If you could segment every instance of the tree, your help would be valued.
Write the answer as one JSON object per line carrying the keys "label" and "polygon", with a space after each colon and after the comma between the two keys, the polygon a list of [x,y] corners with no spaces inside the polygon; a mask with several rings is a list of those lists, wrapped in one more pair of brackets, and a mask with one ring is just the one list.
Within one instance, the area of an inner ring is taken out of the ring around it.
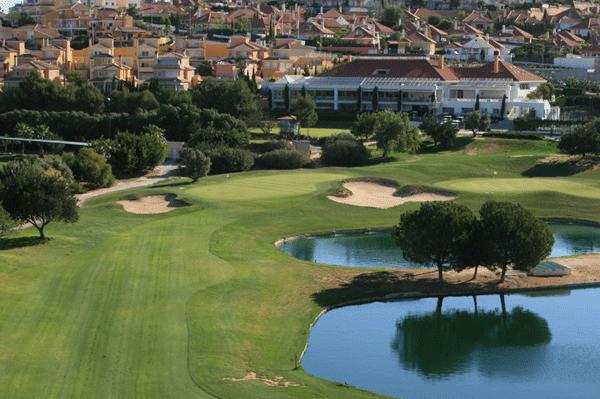
{"label": "tree", "polygon": [[51,222],[56,220],[71,223],[78,221],[77,200],[73,195],[70,187],[70,183],[57,169],[49,168],[47,163],[34,158],[8,162],[0,172],[0,196],[4,208],[13,219],[20,223],[30,223],[38,230],[40,239],[45,239],[44,228]]}
{"label": "tree", "polygon": [[400,19],[404,16],[404,11],[401,7],[395,6],[388,6],[383,9],[381,21],[383,24],[389,27],[393,27],[399,24]]}
{"label": "tree", "polygon": [[372,94],[372,109],[374,112],[378,111],[379,107],[379,91],[377,86],[376,85],[373,89]]}
{"label": "tree", "polygon": [[110,187],[114,182],[114,177],[112,173],[112,168],[104,155],[98,153],[91,148],[82,148],[76,153],[64,153],[62,158],[72,171],[75,178],[80,182],[84,182],[91,188]]}
{"label": "tree", "polygon": [[300,97],[293,101],[292,108],[294,113],[302,127],[306,127],[309,136],[309,128],[315,125],[318,120],[318,116],[316,110],[316,105],[314,101],[309,97]]}
{"label": "tree", "polygon": [[165,160],[167,153],[167,145],[163,135],[163,130],[153,125],[149,125],[143,129],[142,134],[134,134],[126,131],[118,133],[113,140],[109,140],[104,150],[110,164],[117,175],[131,175],[151,169],[160,164]]}
{"label": "tree", "polygon": [[600,154],[600,122],[595,121],[593,122],[589,122],[581,126],[577,126],[573,132],[564,134],[561,136],[558,145],[559,150],[564,153],[574,155],[579,155],[583,158],[590,154]]}
{"label": "tree", "polygon": [[478,93],[476,96],[475,106],[474,104],[474,109],[475,111],[479,111],[480,109],[480,96]]}
{"label": "tree", "polygon": [[390,152],[395,150],[403,152],[413,153],[419,148],[419,136],[418,129],[410,125],[407,113],[397,113],[390,110],[385,110],[375,114],[376,121],[374,128],[374,135],[377,142],[377,146],[383,151],[383,157],[386,157]]}
{"label": "tree", "polygon": [[395,228],[393,234],[396,242],[402,250],[403,255],[407,260],[421,264],[433,264],[437,267],[439,283],[443,283],[443,269],[448,266],[452,267],[460,262],[464,250],[471,236],[471,232],[475,224],[476,218],[468,208],[451,202],[428,202],[422,203],[419,210],[405,213],[400,217],[400,222]]}
{"label": "tree", "polygon": [[438,16],[434,15],[432,15],[428,17],[427,21],[429,24],[437,27],[441,22],[441,20]]}
{"label": "tree", "polygon": [[500,111],[500,118],[503,119],[504,119],[506,112],[506,105],[507,97],[505,93],[502,98],[501,106]]}
{"label": "tree", "polygon": [[503,202],[488,201],[482,205],[480,210],[482,249],[482,263],[490,269],[501,268],[500,282],[504,282],[507,269],[510,264],[514,269],[526,271],[535,266],[550,254],[554,241],[552,234],[548,226],[519,204]]}
{"label": "tree", "polygon": [[550,83],[546,82],[541,84],[533,91],[526,96],[531,99],[543,99],[548,101],[552,101],[556,91],[555,87]]}
{"label": "tree", "polygon": [[361,112],[362,108],[362,88],[360,85],[357,90],[357,112]]}
{"label": "tree", "polygon": [[476,136],[477,132],[481,130],[482,131],[488,130],[490,126],[491,122],[489,115],[480,113],[480,111],[472,111],[466,115],[464,120],[465,128],[471,130],[474,136]]}
{"label": "tree", "polygon": [[351,129],[351,133],[356,137],[365,141],[369,140],[372,136],[374,132],[375,124],[377,119],[375,113],[362,113],[357,115],[356,122],[354,122]]}
{"label": "tree", "polygon": [[9,213],[5,210],[3,206],[0,203],[0,236],[14,228],[16,225],[14,221],[11,217]]}
{"label": "tree", "polygon": [[222,113],[227,113],[233,116],[245,119],[252,117],[257,111],[256,95],[251,90],[248,83],[243,79],[232,80],[228,81],[212,79],[209,79],[196,86],[191,90],[193,104],[200,108],[212,108]]}
{"label": "tree", "polygon": [[205,176],[209,173],[211,164],[210,158],[206,156],[203,152],[198,149],[186,147],[181,151],[180,156],[181,170],[183,175],[190,177],[195,183],[200,178]]}
{"label": "tree", "polygon": [[290,91],[289,86],[290,85],[286,84],[283,91],[284,103],[284,107],[287,113],[288,112],[290,111]]}

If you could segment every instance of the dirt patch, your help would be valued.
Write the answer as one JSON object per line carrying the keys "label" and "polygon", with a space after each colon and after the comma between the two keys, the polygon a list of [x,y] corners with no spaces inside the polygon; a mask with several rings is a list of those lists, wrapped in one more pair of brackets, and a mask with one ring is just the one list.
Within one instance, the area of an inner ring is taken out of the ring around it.
{"label": "dirt patch", "polygon": [[477,143],[477,144],[468,148],[464,150],[464,153],[469,155],[482,154],[493,153],[501,151],[505,149],[506,145],[498,143]]}
{"label": "dirt patch", "polygon": [[122,200],[116,202],[120,205],[128,212],[138,214],[154,214],[165,213],[187,205],[186,203],[176,198],[176,195],[171,194],[167,195],[158,195],[148,196],[132,200]]}
{"label": "dirt patch", "polygon": [[278,376],[270,378],[263,376],[259,376],[254,372],[248,372],[245,376],[240,378],[230,377],[225,377],[224,380],[233,382],[250,381],[258,381],[263,383],[268,386],[273,387],[297,387],[302,385],[297,383],[285,380],[283,376]]}
{"label": "dirt patch", "polygon": [[355,206],[385,209],[397,206],[409,202],[445,201],[454,200],[456,196],[444,193],[424,192],[399,197],[394,195],[398,188],[371,182],[347,182],[343,184],[343,189],[348,191],[346,196],[328,196],[328,199],[336,202]]}

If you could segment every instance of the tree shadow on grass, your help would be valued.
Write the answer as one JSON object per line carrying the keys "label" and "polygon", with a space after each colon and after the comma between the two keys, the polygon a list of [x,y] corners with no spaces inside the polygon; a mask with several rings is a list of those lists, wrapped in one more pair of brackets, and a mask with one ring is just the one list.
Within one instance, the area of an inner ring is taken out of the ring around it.
{"label": "tree shadow on grass", "polygon": [[313,300],[322,307],[329,307],[348,302],[384,296],[388,294],[403,292],[413,292],[428,293],[441,296],[459,291],[467,293],[477,290],[483,292],[497,290],[497,282],[479,282],[467,281],[459,283],[451,283],[439,284],[437,277],[437,270],[424,269],[416,279],[414,272],[395,272],[385,271],[365,273],[354,276],[350,281],[342,283],[339,287],[325,289],[312,295]]}
{"label": "tree shadow on grass", "polygon": [[0,239],[0,251],[5,250],[35,246],[47,243],[50,240],[46,239],[41,239],[38,237],[16,237],[14,238],[4,238]]}
{"label": "tree shadow on grass", "polygon": [[541,162],[522,172],[522,175],[526,177],[560,177],[571,176],[593,168],[597,163],[597,161],[590,159],[583,159],[579,160],[572,160],[562,161],[558,160]]}
{"label": "tree shadow on grass", "polygon": [[158,183],[151,186],[149,187],[152,189],[161,189],[167,187],[171,187],[186,186],[190,185],[195,182],[193,182],[190,178],[190,180],[186,180],[184,181],[180,180],[174,181],[167,181],[163,183]]}
{"label": "tree shadow on grass", "polygon": [[417,152],[419,154],[433,154],[445,151],[462,151],[475,139],[471,136],[462,136],[456,138],[453,146],[449,147],[441,146],[437,146],[430,140],[423,142],[421,146]]}

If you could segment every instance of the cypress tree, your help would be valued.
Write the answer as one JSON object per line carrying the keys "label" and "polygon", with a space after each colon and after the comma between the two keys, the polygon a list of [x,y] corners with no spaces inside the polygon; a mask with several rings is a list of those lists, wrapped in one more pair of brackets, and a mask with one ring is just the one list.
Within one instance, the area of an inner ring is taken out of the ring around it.
{"label": "cypress tree", "polygon": [[500,111],[500,118],[503,120],[506,112],[506,102],[507,98],[506,94],[504,94],[502,100]]}
{"label": "cypress tree", "polygon": [[475,112],[476,111],[480,110],[480,96],[481,95],[477,94],[475,103],[474,108]]}
{"label": "cypress tree", "polygon": [[375,86],[372,92],[372,105],[373,111],[378,111],[379,103],[379,97],[378,88],[379,87]]}

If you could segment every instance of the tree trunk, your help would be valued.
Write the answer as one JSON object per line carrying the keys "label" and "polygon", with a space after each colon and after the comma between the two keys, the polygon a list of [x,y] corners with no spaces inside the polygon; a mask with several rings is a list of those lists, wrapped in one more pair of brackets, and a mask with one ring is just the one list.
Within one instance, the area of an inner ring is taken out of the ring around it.
{"label": "tree trunk", "polygon": [[39,239],[43,239],[47,238],[45,236],[44,229],[45,225],[38,226],[37,224],[33,224],[34,227],[38,230],[39,234]]}
{"label": "tree trunk", "polygon": [[440,283],[442,283],[444,282],[443,273],[443,265],[442,263],[438,263],[438,278]]}
{"label": "tree trunk", "polygon": [[505,316],[506,316],[506,309],[505,296],[502,294],[500,294],[501,307],[502,315]]}
{"label": "tree trunk", "polygon": [[505,280],[505,278],[508,264],[504,264],[502,268],[501,278],[500,279],[500,283],[503,283]]}
{"label": "tree trunk", "polygon": [[474,269],[474,273],[472,279],[473,280],[475,280],[477,278],[478,272],[478,267],[480,266],[476,265]]}
{"label": "tree trunk", "polygon": [[474,310],[475,314],[478,314],[478,309],[477,296],[475,295],[473,295]]}
{"label": "tree trunk", "polygon": [[436,313],[437,315],[441,315],[442,311],[443,301],[444,297],[439,297],[437,298],[436,307]]}

